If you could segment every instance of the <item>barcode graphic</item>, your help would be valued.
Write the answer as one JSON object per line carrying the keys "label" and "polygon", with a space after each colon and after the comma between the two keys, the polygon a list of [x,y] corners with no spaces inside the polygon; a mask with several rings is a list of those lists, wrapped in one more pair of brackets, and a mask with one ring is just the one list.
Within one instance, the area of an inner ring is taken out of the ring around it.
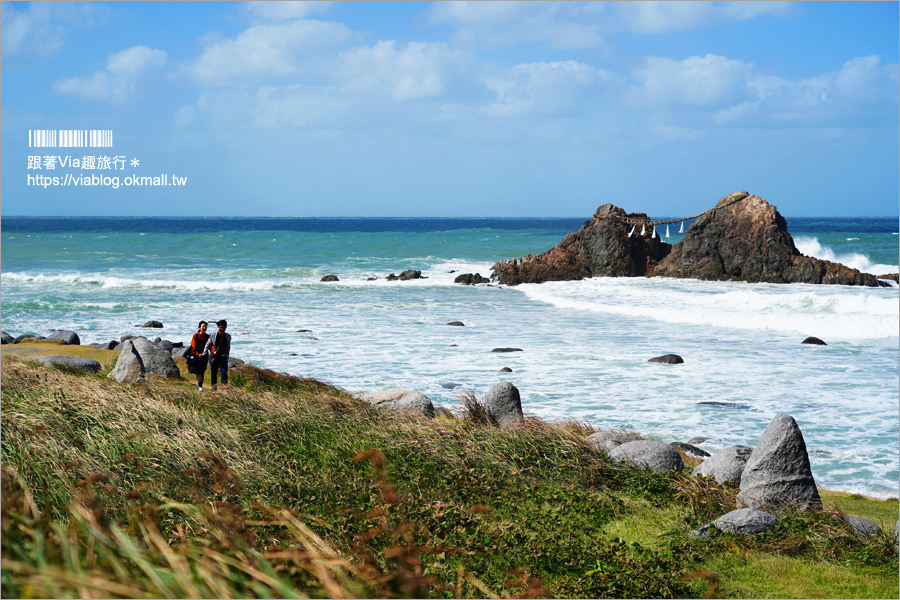
{"label": "barcode graphic", "polygon": [[113,146],[113,130],[29,130],[29,147],[88,147],[101,148]]}

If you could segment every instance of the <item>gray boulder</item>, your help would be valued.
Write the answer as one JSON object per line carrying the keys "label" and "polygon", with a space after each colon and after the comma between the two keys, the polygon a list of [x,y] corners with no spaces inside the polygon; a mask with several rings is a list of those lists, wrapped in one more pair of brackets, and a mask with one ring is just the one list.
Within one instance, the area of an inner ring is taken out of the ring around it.
{"label": "gray boulder", "polygon": [[470,274],[472,273],[468,273],[459,275],[454,279],[454,283],[469,285],[484,283],[490,283],[490,279],[486,277],[481,276],[480,273]]}
{"label": "gray boulder", "polygon": [[677,442],[671,442],[670,445],[675,448],[687,454],[696,458],[702,458],[709,457],[711,454],[702,449],[689,443]]}
{"label": "gray boulder", "polygon": [[132,340],[126,340],[121,346],[119,357],[113,370],[109,373],[108,378],[123,383],[133,383],[145,378],[145,369],[143,363],[139,354],[135,348]]}
{"label": "gray boulder", "polygon": [[864,538],[869,538],[877,536],[881,534],[882,530],[877,524],[870,520],[861,517],[848,515],[844,517],[844,519],[858,536]]}
{"label": "gray boulder", "polygon": [[9,334],[4,331],[0,331],[0,344],[10,344],[14,343],[15,338]]}
{"label": "gray boulder", "polygon": [[233,370],[240,369],[246,362],[241,359],[229,356],[228,361],[228,366],[229,370]]}
{"label": "gray boulder", "polygon": [[161,322],[153,320],[151,320],[146,322],[142,325],[139,327],[148,328],[163,328],[164,326]]}
{"label": "gray boulder", "polygon": [[729,512],[711,523],[704,525],[697,530],[690,532],[690,537],[710,537],[713,524],[717,531],[747,535],[752,535],[770,531],[780,522],[775,516],[766,512],[749,508],[744,508]]}
{"label": "gray boulder", "polygon": [[421,414],[428,418],[434,418],[435,414],[434,406],[431,400],[421,392],[402,389],[390,389],[364,395],[361,398],[381,408],[393,411],[408,411]]}
{"label": "gray boulder", "polygon": [[38,362],[47,366],[58,365],[63,365],[87,371],[96,373],[101,370],[101,364],[97,361],[92,359],[68,356],[47,356],[39,359]]}
{"label": "gray boulder", "polygon": [[171,355],[146,338],[142,337],[136,337],[125,343],[131,342],[134,348],[139,355],[145,371],[145,373],[156,374],[168,378],[173,378],[177,379],[181,377],[180,372]]}
{"label": "gray boulder", "polygon": [[740,487],[742,472],[752,452],[750,448],[739,446],[731,446],[723,449],[708,458],[694,470],[693,476],[701,475],[715,478],[717,482],[722,483],[730,480]]}
{"label": "gray boulder", "polygon": [[513,369],[512,369],[508,367],[504,367],[499,371],[506,373],[513,372]]}
{"label": "gray boulder", "polygon": [[187,356],[190,352],[190,347],[176,347],[171,350],[171,356],[174,358],[182,358]]}
{"label": "gray boulder", "polygon": [[893,538],[896,542],[900,543],[900,520],[898,520],[898,521],[895,525],[895,526],[892,530],[892,534]]}
{"label": "gray boulder", "polygon": [[654,363],[673,364],[681,364],[685,361],[678,355],[672,354],[665,355],[649,359],[648,362]]}
{"label": "gray boulder", "polygon": [[608,453],[620,445],[631,442],[636,440],[633,434],[611,430],[597,432],[587,437],[586,441],[590,444],[597,450],[602,450]]}
{"label": "gray boulder", "polygon": [[403,270],[398,279],[404,281],[415,279],[423,279],[428,278],[422,276],[421,270]]}
{"label": "gray boulder", "polygon": [[158,338],[152,342],[157,346],[157,347],[171,355],[174,348],[183,346],[183,343],[176,344],[168,340],[164,340],[160,338]]}
{"label": "gray boulder", "polygon": [[20,344],[23,340],[27,339],[38,340],[42,340],[47,339],[43,336],[32,334],[22,334],[13,339],[12,344]]}
{"label": "gray boulder", "polygon": [[828,345],[824,341],[819,338],[810,336],[806,338],[801,342],[802,344],[823,345]]}
{"label": "gray boulder", "polygon": [[61,341],[67,345],[80,345],[80,339],[77,333],[71,331],[61,330],[56,330],[48,335],[46,339]]}
{"label": "gray boulder", "polygon": [[447,325],[452,326],[461,326],[459,327],[465,326],[463,322],[459,321],[451,321],[453,322],[448,322]]}
{"label": "gray boulder", "polygon": [[319,282],[336,282],[340,281],[338,277],[336,275],[330,274],[331,275],[326,275],[321,278]]}
{"label": "gray boulder", "polygon": [[514,352],[522,352],[523,350],[519,348],[506,347],[502,347],[500,348],[494,348],[491,352],[505,353]]}
{"label": "gray boulder", "polygon": [[682,471],[684,466],[681,457],[673,447],[666,443],[654,440],[638,440],[621,444],[610,451],[609,458],[615,462],[628,464],[657,472]]}
{"label": "gray boulder", "polygon": [[493,385],[485,395],[485,408],[488,415],[495,423],[501,426],[511,424],[523,418],[523,414],[519,390],[511,383],[504,380]]}
{"label": "gray boulder", "polygon": [[100,349],[109,350],[115,349],[119,345],[119,341],[112,340],[108,342],[100,342],[88,344],[89,346]]}
{"label": "gray boulder", "polygon": [[779,412],[772,420],[765,430],[743,469],[737,502],[739,506],[759,509],[769,507],[776,510],[790,506],[795,506],[803,510],[821,507],[822,503],[813,477],[803,436],[793,417]]}

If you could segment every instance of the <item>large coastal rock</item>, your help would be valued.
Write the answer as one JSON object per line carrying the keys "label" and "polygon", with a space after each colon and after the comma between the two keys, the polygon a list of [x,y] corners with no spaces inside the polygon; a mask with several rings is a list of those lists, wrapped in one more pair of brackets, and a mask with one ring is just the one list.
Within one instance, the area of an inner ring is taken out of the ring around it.
{"label": "large coastal rock", "polygon": [[144,337],[134,337],[123,342],[117,364],[108,377],[120,382],[133,382],[145,377],[147,373],[157,374],[167,378],[181,378],[180,371],[169,353]]}
{"label": "large coastal rock", "polygon": [[763,433],[742,471],[740,489],[737,499],[738,506],[760,509],[767,507],[778,509],[793,506],[805,510],[821,507],[822,503],[813,477],[803,436],[793,417],[779,412],[772,420]]}
{"label": "large coastal rock", "polygon": [[729,512],[711,523],[703,525],[697,530],[690,532],[690,537],[709,537],[711,533],[711,525],[715,527],[715,531],[747,535],[752,535],[770,531],[780,522],[775,516],[769,513],[749,508],[745,508]]}
{"label": "large coastal rock", "polygon": [[523,418],[520,394],[518,388],[510,382],[502,381],[493,385],[485,395],[485,409],[489,417],[500,426],[512,424]]}
{"label": "large coastal rock", "polygon": [[751,449],[743,446],[731,446],[723,449],[709,457],[694,470],[693,475],[697,476],[701,475],[715,478],[717,482],[731,481],[740,486],[742,473],[751,453]]}
{"label": "large coastal rock", "polygon": [[119,357],[113,370],[109,373],[108,378],[112,379],[121,383],[133,383],[145,378],[145,369],[140,356],[134,346],[133,340],[129,339],[121,345]]}
{"label": "large coastal rock", "polygon": [[658,262],[670,252],[672,245],[662,242],[658,234],[652,237],[652,228],[646,228],[641,236],[641,228],[637,227],[632,235],[627,236],[633,227],[620,219],[648,220],[647,214],[641,213],[626,214],[623,209],[608,203],[599,207],[593,216],[576,232],[566,235],[558,246],[538,255],[527,255],[518,259],[498,261],[492,268],[493,277],[503,284],[511,285],[559,280],[572,280],[596,276],[640,276],[650,274]]}
{"label": "large coastal rock", "polygon": [[609,452],[609,458],[615,462],[624,463],[658,472],[679,471],[683,470],[683,462],[681,457],[673,447],[666,443],[654,440],[638,440],[619,445]]}
{"label": "large coastal rock", "polygon": [[644,213],[629,213],[611,204],[603,204],[581,229],[565,236],[557,246],[543,253],[495,263],[492,269],[492,278],[506,285],[561,280],[572,280],[600,276],[658,276],[712,280],[735,280],[751,282],[844,284],[875,287],[891,285],[872,275],[835,263],[801,255],[787,230],[785,219],[764,198],[742,192],[721,198],[716,206],[697,217],[688,229],[683,240],[674,247],[651,235],[652,228],[635,227],[631,236],[632,226],[624,221],[649,220]]}
{"label": "large coastal rock", "polygon": [[173,378],[177,379],[181,377],[180,372],[170,353],[144,337],[138,337],[130,340],[140,356],[145,369],[146,373],[156,374],[168,378]]}
{"label": "large coastal rock", "polygon": [[69,345],[80,345],[80,339],[77,333],[65,330],[57,330],[48,334],[47,339],[52,340],[60,341],[64,344]]}
{"label": "large coastal rock", "polygon": [[364,395],[363,399],[382,408],[393,411],[407,411],[421,414],[428,418],[435,418],[435,410],[432,401],[425,395],[417,391],[401,389],[390,389]]}
{"label": "large coastal rock", "polygon": [[751,282],[789,283],[816,283],[858,285],[877,287],[882,284],[872,275],[835,263],[801,255],[787,229],[785,220],[776,209],[763,198],[743,192],[721,198],[714,208],[702,214],[688,229],[683,240],[676,245],[654,271],[654,275],[661,276],[710,280],[737,280]]}
{"label": "large coastal rock", "polygon": [[4,331],[0,331],[0,344],[10,344],[14,343],[15,338],[6,332]]}

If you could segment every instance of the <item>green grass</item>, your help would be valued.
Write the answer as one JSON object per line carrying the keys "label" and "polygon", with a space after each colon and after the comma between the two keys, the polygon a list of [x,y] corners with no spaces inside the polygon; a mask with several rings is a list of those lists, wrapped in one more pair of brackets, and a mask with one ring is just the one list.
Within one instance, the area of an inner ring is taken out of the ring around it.
{"label": "green grass", "polygon": [[[476,597],[499,596],[603,597],[696,597],[715,592],[729,596],[817,597],[845,589],[847,597],[876,597],[897,587],[897,548],[886,536],[867,541],[853,537],[835,510],[785,516],[778,531],[753,538],[690,539],[687,531],[733,509],[736,489],[684,474],[653,474],[613,464],[583,441],[592,428],[585,424],[550,425],[531,418],[518,427],[500,429],[487,424],[475,398],[467,398],[463,418],[442,413],[434,420],[386,412],[322,382],[247,367],[231,374],[232,387],[217,393],[199,392],[180,360],[185,380],[150,379],[142,384],[119,384],[106,378],[39,366],[27,358],[7,355],[2,358],[3,596],[275,596]],[[852,514],[896,514],[897,502],[836,498]],[[763,578],[743,567],[755,563],[780,575]],[[804,565],[817,574],[816,583],[800,583]],[[98,351],[108,356],[100,362],[111,369],[116,352]]]}

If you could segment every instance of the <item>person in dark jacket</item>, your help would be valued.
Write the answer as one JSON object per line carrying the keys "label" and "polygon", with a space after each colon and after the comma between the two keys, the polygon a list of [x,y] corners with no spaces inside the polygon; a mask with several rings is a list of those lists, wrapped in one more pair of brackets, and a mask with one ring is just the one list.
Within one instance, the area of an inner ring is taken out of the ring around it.
{"label": "person in dark jacket", "polygon": [[192,337],[190,347],[190,351],[194,358],[192,363],[188,363],[188,371],[197,375],[197,385],[199,391],[203,391],[202,384],[208,361],[208,355],[205,348],[210,336],[206,333],[208,325],[207,321],[200,321],[198,325],[198,330]]}
{"label": "person in dark jacket", "polygon": [[206,344],[205,350],[209,357],[209,364],[211,372],[210,377],[213,392],[217,389],[217,377],[221,373],[221,382],[224,388],[228,383],[228,360],[230,352],[231,338],[231,334],[226,333],[227,321],[223,319],[216,322],[218,329],[211,334]]}

